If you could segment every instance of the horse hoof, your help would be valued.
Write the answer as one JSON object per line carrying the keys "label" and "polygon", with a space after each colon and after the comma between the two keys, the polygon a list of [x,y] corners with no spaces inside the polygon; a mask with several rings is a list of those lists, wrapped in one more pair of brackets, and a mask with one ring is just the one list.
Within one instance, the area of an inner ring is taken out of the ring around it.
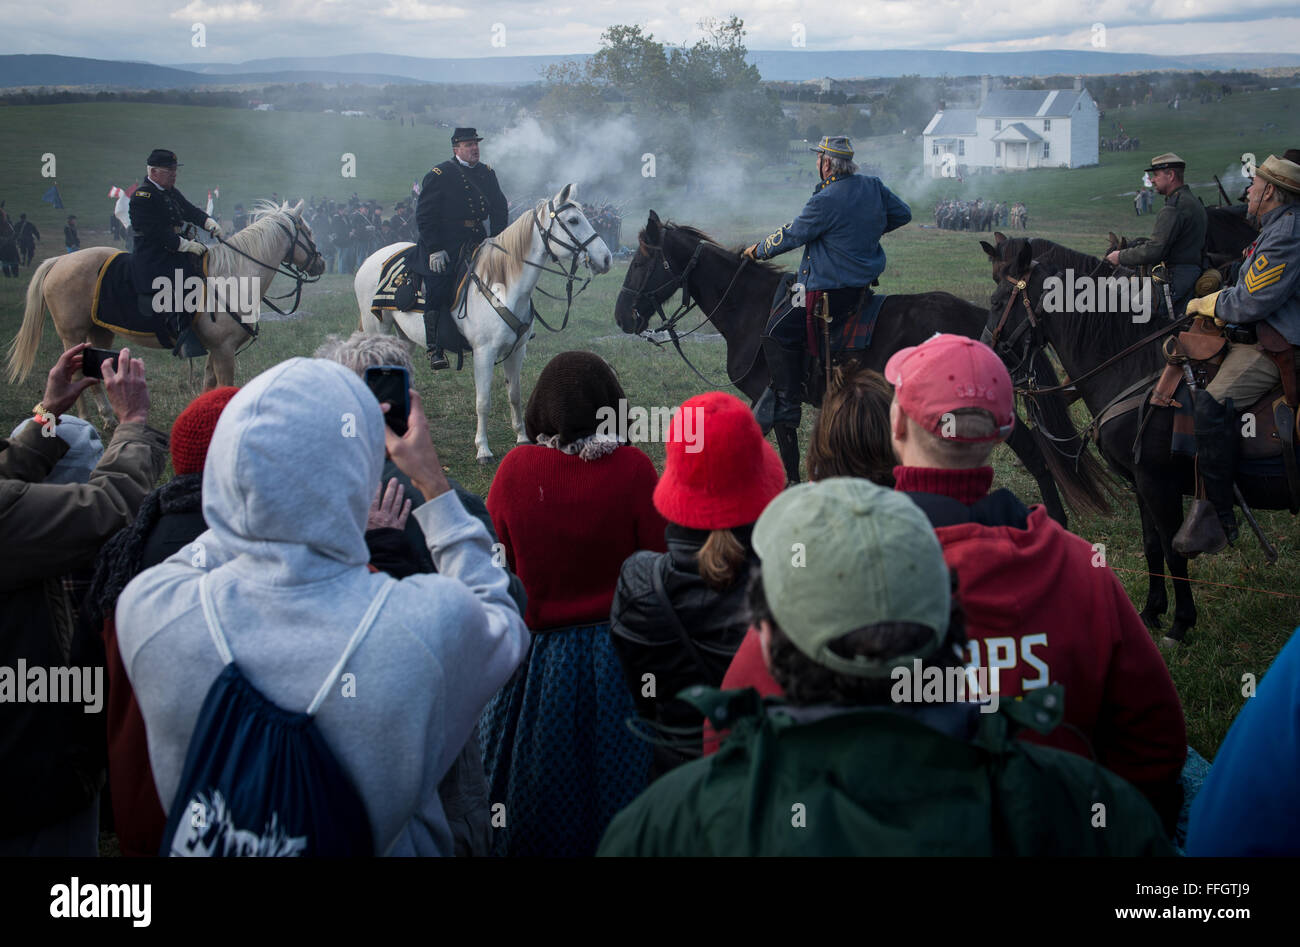
{"label": "horse hoof", "polygon": [[1184,642],[1165,634],[1160,641],[1159,646],[1162,651],[1170,652],[1177,651]]}
{"label": "horse hoof", "polygon": [[479,465],[484,466],[491,464],[494,460],[493,454],[489,454],[478,456],[476,459]]}
{"label": "horse hoof", "polygon": [[1140,618],[1146,627],[1151,630],[1160,630],[1162,625],[1160,613],[1149,613],[1145,610],[1138,614]]}

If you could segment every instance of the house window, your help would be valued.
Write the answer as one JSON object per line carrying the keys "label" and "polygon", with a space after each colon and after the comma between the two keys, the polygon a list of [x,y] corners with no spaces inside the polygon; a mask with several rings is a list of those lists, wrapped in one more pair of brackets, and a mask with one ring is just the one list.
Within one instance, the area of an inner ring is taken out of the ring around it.
{"label": "house window", "polygon": [[958,156],[965,156],[965,144],[964,139],[958,141]]}
{"label": "house window", "polygon": [[995,119],[994,128],[995,131],[1000,131],[1002,127],[1002,119]]}
{"label": "house window", "polygon": [[1051,130],[1051,123],[1050,119],[1044,119],[1043,128],[1045,132]]}
{"label": "house window", "polygon": [[932,153],[934,156],[938,156],[940,152],[939,144],[936,139],[932,144]]}
{"label": "house window", "polygon": [[995,145],[995,158],[1001,158],[1002,154],[1002,143],[998,142]]}
{"label": "house window", "polygon": [[1045,160],[1050,157],[1050,144],[1046,140],[1043,144],[1042,156]]}

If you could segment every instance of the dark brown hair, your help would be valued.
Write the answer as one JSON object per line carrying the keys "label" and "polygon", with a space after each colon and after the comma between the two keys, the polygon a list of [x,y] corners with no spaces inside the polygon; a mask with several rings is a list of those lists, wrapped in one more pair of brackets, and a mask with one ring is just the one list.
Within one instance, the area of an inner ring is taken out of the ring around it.
{"label": "dark brown hair", "polygon": [[888,488],[894,487],[893,468],[897,462],[893,451],[890,429],[890,406],[894,390],[880,373],[852,363],[836,368],[831,385],[815,421],[807,454],[809,479],[814,481],[843,476],[863,478]]}
{"label": "dark brown hair", "polygon": [[700,576],[709,587],[717,591],[725,591],[732,587],[743,571],[748,557],[747,551],[731,529],[718,529],[710,532],[697,555]]}

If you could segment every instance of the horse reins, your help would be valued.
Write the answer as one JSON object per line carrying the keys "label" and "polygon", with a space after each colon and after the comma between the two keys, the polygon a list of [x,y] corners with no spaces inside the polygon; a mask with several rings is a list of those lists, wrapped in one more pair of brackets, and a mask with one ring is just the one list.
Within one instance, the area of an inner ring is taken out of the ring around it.
{"label": "horse reins", "polygon": [[[321,276],[311,276],[305,273],[318,260],[324,261],[322,255],[311,240],[301,241],[303,233],[299,219],[290,214],[294,227],[292,232],[279,220],[278,212],[271,220],[290,238],[290,244],[283,259],[276,265],[266,264],[240,249],[222,237],[216,237],[221,244],[233,252],[278,275],[283,275],[295,281],[295,288],[279,296],[263,296],[261,300],[277,313],[286,316],[295,313],[299,305],[304,284],[317,282]],[[301,247],[310,255],[303,269],[292,262],[294,252]],[[294,299],[289,311],[281,310],[272,300],[288,298],[291,294]],[[241,321],[237,320],[253,337],[257,335],[256,323],[251,329]]]}
{"label": "horse reins", "polygon": [[[716,305],[706,314],[696,326],[684,333],[678,333],[675,327],[687,313],[698,307],[698,302],[691,299],[687,281],[698,262],[706,241],[700,240],[696,245],[688,262],[680,274],[673,273],[662,244],[650,245],[659,255],[663,268],[670,274],[669,278],[649,292],[647,286],[654,269],[653,265],[648,269],[640,287],[635,292],[623,286],[619,292],[633,294],[636,300],[633,307],[640,311],[637,305],[643,298],[649,298],[663,325],[656,331],[666,331],[679,356],[696,375],[707,384],[717,387],[730,383],[730,379],[723,383],[707,377],[691,362],[680,345],[680,339],[689,336],[710,321],[723,304],[749,261],[748,257],[742,255],[740,264]],[[657,297],[666,286],[673,286],[665,296],[671,296],[679,287],[682,291],[682,301],[670,317],[664,311],[663,304]],[[649,339],[655,345],[663,345],[661,341]]]}

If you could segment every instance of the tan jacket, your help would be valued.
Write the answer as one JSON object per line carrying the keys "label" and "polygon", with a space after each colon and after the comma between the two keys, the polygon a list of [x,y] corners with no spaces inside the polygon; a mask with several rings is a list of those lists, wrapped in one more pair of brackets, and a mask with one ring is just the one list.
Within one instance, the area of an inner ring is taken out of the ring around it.
{"label": "tan jacket", "polygon": [[102,544],[120,529],[130,524],[144,499],[165,467],[168,436],[141,423],[120,424],[87,484],[46,484],[40,483],[69,448],[61,438],[44,435],[43,428],[31,423],[12,439],[0,438],[0,589],[11,589],[93,565]]}

